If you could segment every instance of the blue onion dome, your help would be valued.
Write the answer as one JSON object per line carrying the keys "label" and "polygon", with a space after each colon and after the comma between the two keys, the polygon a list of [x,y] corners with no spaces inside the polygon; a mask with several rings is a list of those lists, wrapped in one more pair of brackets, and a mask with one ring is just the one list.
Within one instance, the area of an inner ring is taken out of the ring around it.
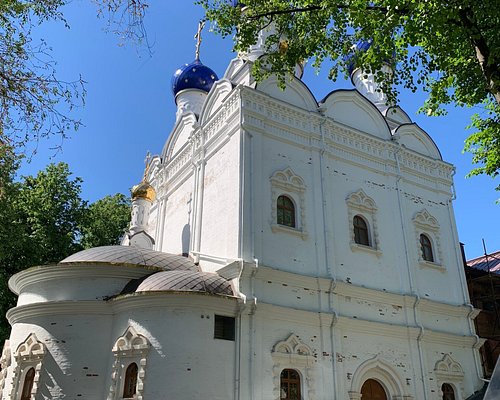
{"label": "blue onion dome", "polygon": [[373,42],[372,38],[367,40],[360,40],[353,46],[352,50],[349,54],[344,57],[344,61],[347,67],[349,75],[353,75],[352,74],[356,66],[356,55],[360,53],[360,52],[364,52],[368,50],[371,46]]}
{"label": "blue onion dome", "polygon": [[231,0],[231,3],[233,7],[240,7],[242,8],[246,6],[245,4],[238,0]]}
{"label": "blue onion dome", "polygon": [[174,96],[175,96],[181,91],[187,89],[196,89],[209,92],[214,83],[218,78],[216,74],[213,70],[201,63],[200,59],[197,59],[189,64],[185,64],[176,70],[171,81],[171,85]]}

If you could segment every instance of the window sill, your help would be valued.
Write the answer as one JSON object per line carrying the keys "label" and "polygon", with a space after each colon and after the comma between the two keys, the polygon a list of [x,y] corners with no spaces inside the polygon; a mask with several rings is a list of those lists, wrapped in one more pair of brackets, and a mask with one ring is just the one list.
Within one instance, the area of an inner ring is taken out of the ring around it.
{"label": "window sill", "polygon": [[353,251],[363,251],[369,253],[374,254],[378,257],[380,257],[382,254],[383,253],[379,250],[371,246],[368,246],[360,244],[353,242],[350,243],[351,249]]}
{"label": "window sill", "polygon": [[301,229],[294,228],[282,225],[276,224],[271,224],[271,228],[272,232],[276,233],[277,232],[282,232],[290,234],[301,237],[304,240],[306,240],[309,234]]}
{"label": "window sill", "polygon": [[446,269],[442,264],[434,262],[428,261],[421,259],[419,261],[420,267],[425,268],[432,268],[440,271],[441,272],[445,272],[446,270]]}

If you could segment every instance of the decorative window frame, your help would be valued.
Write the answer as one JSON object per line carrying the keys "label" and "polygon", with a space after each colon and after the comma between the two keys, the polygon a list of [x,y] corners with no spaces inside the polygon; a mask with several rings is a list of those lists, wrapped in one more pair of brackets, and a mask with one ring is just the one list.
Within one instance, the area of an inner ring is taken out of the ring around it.
{"label": "decorative window frame", "polygon": [[[272,232],[284,232],[298,236],[305,240],[307,239],[308,235],[306,227],[305,200],[305,194],[306,186],[302,178],[295,174],[289,167],[281,171],[277,171],[270,177],[271,189],[271,228]],[[277,224],[277,198],[282,195],[287,196],[294,202],[295,208],[295,218],[296,226],[295,228]]]}
{"label": "decorative window frame", "polygon": [[114,361],[112,369],[112,382],[109,394],[107,400],[119,400],[123,399],[123,386],[127,367],[134,362],[138,365],[138,370],[136,394],[134,399],[139,400],[144,400],[144,384],[147,361],[147,355],[151,346],[149,341],[145,336],[138,334],[132,326],[129,326],[121,337],[116,340],[112,350],[114,354]]}
{"label": "decorative window frame", "polygon": [[31,399],[35,400],[38,392],[42,363],[46,353],[46,348],[44,344],[38,340],[35,334],[31,333],[24,342],[19,345],[14,356],[16,363],[13,374],[12,390],[10,396],[10,400],[17,400],[21,398],[26,373],[32,368],[34,368],[35,372],[31,394]]}
{"label": "decorative window frame", "polygon": [[[431,215],[425,208],[415,214],[413,218],[413,222],[415,229],[416,248],[418,252],[418,261],[421,267],[427,267],[434,268],[443,272],[445,269],[442,263],[442,255],[440,239],[440,226],[436,218]],[[428,261],[423,258],[422,253],[420,239],[421,233],[427,236],[431,243],[433,253],[434,261]]]}
{"label": "decorative window frame", "polygon": [[438,387],[437,393],[440,393],[440,397],[442,397],[442,385],[446,383],[452,386],[454,390],[456,400],[460,400],[464,399],[464,390],[463,383],[465,374],[460,364],[452,358],[450,354],[445,354],[443,358],[435,363],[434,372],[436,378],[436,382]]}
{"label": "decorative window frame", "polygon": [[312,349],[301,341],[297,335],[291,334],[286,340],[276,343],[273,347],[271,354],[273,362],[273,398],[280,399],[281,377],[281,372],[285,369],[293,369],[299,372],[301,379],[301,392],[304,400],[316,400],[315,377],[314,365],[316,361]]}
{"label": "decorative window frame", "polygon": [[0,400],[3,398],[3,392],[7,375],[7,371],[11,364],[11,355],[10,342],[9,340],[5,340],[2,352],[0,359]]}
{"label": "decorative window frame", "polygon": [[[352,251],[356,251],[360,250],[373,253],[380,257],[381,253],[377,219],[377,207],[375,201],[370,197],[361,189],[352,193],[347,196],[346,199],[348,214],[348,221],[350,240],[350,246]],[[370,245],[368,246],[356,243],[355,238],[353,220],[356,215],[362,216],[367,225]]]}

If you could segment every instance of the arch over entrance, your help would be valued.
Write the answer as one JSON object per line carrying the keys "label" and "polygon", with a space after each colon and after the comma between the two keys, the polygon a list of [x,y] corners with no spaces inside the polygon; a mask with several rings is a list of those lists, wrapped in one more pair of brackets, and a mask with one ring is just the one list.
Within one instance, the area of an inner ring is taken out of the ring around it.
{"label": "arch over entrance", "polygon": [[[411,400],[414,398],[405,392],[402,382],[396,369],[387,362],[380,358],[380,356],[377,356],[364,362],[358,367],[353,375],[349,396],[349,400],[370,399],[370,397],[362,396],[362,392],[365,382],[370,381],[369,386],[375,390],[379,389],[374,395],[379,395],[371,400],[384,400],[404,398],[406,400]],[[378,385],[382,387],[385,397],[380,397],[380,388],[376,386]],[[364,389],[369,391],[369,388]]]}
{"label": "arch over entrance", "polygon": [[383,386],[377,381],[373,379],[367,379],[363,384],[361,388],[361,396],[362,400],[388,400],[386,392]]}

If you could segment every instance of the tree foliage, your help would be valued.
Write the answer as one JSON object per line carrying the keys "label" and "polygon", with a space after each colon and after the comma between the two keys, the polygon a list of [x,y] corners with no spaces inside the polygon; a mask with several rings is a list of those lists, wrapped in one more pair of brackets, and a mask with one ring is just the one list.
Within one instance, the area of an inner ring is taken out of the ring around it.
{"label": "tree foliage", "polygon": [[[130,216],[130,208],[128,200],[121,194],[106,197],[89,205],[81,196],[81,179],[72,175],[67,164],[63,163],[49,165],[35,176],[22,177],[19,182],[14,180],[16,171],[19,164],[12,150],[3,145],[0,149],[0,310],[3,316],[8,309],[15,305],[15,297],[8,289],[7,282],[12,274],[33,266],[60,261],[71,254],[84,248],[94,246],[118,244],[121,237],[128,224]],[[7,337],[10,329],[6,320],[1,320],[0,325],[0,340]]]}
{"label": "tree foliage", "polygon": [[114,195],[108,195],[88,206],[84,222],[81,226],[81,245],[85,248],[118,244],[120,239],[129,223],[130,219],[130,200],[122,194],[119,193]]}
{"label": "tree foliage", "polygon": [[[34,40],[33,35],[37,28],[46,21],[58,21],[68,26],[63,14],[63,8],[68,0],[0,0],[0,140],[19,150],[23,149],[28,142],[37,142],[43,138],[57,135],[64,140],[70,132],[81,127],[81,121],[72,117],[72,110],[76,107],[83,106],[86,92],[83,77],[76,77],[71,81],[63,81],[57,76],[56,60],[52,59],[50,46],[43,40]],[[109,29],[125,40],[143,41],[146,37],[142,22],[148,5],[142,0],[89,0],[89,5],[94,2],[98,16],[106,18]]]}
{"label": "tree foliage", "polygon": [[33,41],[32,32],[35,27],[48,20],[58,20],[64,22],[60,9],[64,4],[65,0],[39,0],[35,1],[15,0],[3,0],[0,5],[0,139],[12,146],[21,147],[29,141],[37,141],[41,138],[55,134],[65,137],[68,130],[79,128],[80,122],[69,116],[71,109],[80,104],[84,94],[83,82],[81,78],[71,82],[61,81],[56,75],[55,63],[50,54],[50,49],[44,41]]}
{"label": "tree foliage", "polygon": [[249,0],[237,8],[225,0],[198,0],[206,8],[208,18],[215,21],[214,29],[223,35],[235,35],[235,49],[243,52],[256,42],[259,30],[273,23],[276,33],[267,39],[266,69],[261,69],[262,59],[257,62],[255,70],[258,79],[276,73],[282,80],[286,73],[292,73],[297,63],[309,59],[318,69],[326,61],[331,61],[330,78],[335,80],[340,72],[346,74],[347,57],[352,51],[353,45],[360,40],[373,40],[374,44],[367,51],[357,53],[354,59],[356,65],[369,72],[377,72],[379,78],[388,78],[382,76],[381,67],[391,59],[393,71],[389,80],[385,79],[383,88],[388,94],[391,101],[397,98],[399,88],[427,91],[428,97],[421,110],[429,115],[445,114],[443,105],[452,104],[460,106],[486,106],[485,114],[475,115],[472,126],[476,131],[467,141],[466,148],[480,165],[472,174],[485,173],[495,177],[500,169],[500,155],[498,114],[500,101],[500,8],[495,1],[456,0],[449,1],[427,0],[423,1],[411,0]]}

